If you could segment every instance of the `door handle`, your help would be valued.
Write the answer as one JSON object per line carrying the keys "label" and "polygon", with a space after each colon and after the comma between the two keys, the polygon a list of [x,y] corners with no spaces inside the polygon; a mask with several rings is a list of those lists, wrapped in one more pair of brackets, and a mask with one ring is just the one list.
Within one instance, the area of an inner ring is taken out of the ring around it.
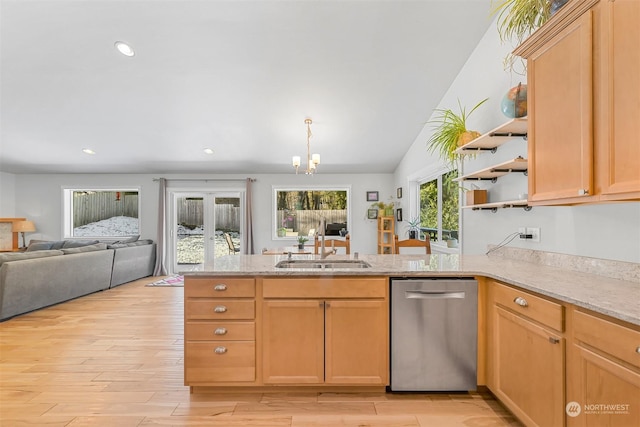
{"label": "door handle", "polygon": [[427,291],[413,290],[411,291],[405,291],[405,298],[410,299],[465,299],[465,291]]}

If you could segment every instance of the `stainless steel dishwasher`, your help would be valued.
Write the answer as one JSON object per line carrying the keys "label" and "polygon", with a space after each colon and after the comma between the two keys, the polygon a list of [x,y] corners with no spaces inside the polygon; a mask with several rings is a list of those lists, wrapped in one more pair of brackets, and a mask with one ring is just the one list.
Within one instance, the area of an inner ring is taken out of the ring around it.
{"label": "stainless steel dishwasher", "polygon": [[391,376],[390,387],[391,391],[470,391],[477,389],[477,281],[472,278],[391,278]]}

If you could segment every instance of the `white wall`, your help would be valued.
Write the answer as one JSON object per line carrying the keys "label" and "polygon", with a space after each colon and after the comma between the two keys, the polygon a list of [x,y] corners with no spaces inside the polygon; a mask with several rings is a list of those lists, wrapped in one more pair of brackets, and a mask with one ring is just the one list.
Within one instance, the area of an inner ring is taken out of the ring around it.
{"label": "white wall", "polygon": [[15,176],[12,174],[0,172],[0,218],[11,218],[16,217],[15,212]]}
{"label": "white wall", "polygon": [[[497,244],[521,226],[541,227],[541,242],[537,243],[515,239],[510,246],[568,254],[634,262],[640,262],[640,202],[567,207],[535,207],[529,212],[519,209],[503,209],[496,212],[462,210],[461,251],[466,254],[480,254],[485,252],[488,244]],[[490,99],[472,115],[468,123],[470,128],[484,133],[509,120],[500,112],[500,102],[507,90],[521,82],[526,83],[526,78],[503,70],[502,61],[511,48],[500,43],[495,23],[490,27],[441,101],[438,108],[457,108],[457,98],[465,106],[471,107],[484,98]],[[394,174],[395,185],[406,187],[411,185],[409,181],[427,177],[436,168],[433,157],[427,152],[426,142],[431,134],[431,125],[426,125],[411,147]],[[499,148],[496,154],[484,153],[465,163],[463,169],[466,173],[508,160],[520,155],[526,158],[526,141],[514,140]],[[514,174],[500,179],[494,184],[484,182],[476,185],[489,190],[491,201],[510,200],[527,191],[526,177],[521,174]],[[417,214],[417,196],[414,191],[414,198],[405,202],[405,206]]]}
{"label": "white wall", "polygon": [[[62,239],[62,188],[66,186],[123,187],[140,187],[141,231],[141,238],[157,239],[158,184],[152,180],[159,175],[133,174],[49,174],[15,175],[16,201],[16,215],[27,217],[35,222],[38,232],[28,234],[27,239]],[[395,194],[391,174],[317,175],[312,177],[292,174],[230,176],[200,175],[196,177],[209,179],[222,178],[226,179],[233,178],[244,179],[248,176],[258,179],[253,185],[255,247],[257,253],[263,248],[282,246],[284,241],[272,239],[272,186],[298,186],[302,185],[317,186],[327,185],[351,187],[351,198],[350,205],[352,224],[348,225],[352,240],[352,252],[357,251],[361,253],[376,253],[376,221],[366,219],[366,212],[372,203],[366,201],[366,191],[379,191],[381,200],[386,200]],[[199,189],[217,185],[228,188],[228,183],[213,184],[195,183]],[[194,175],[169,175],[164,178],[194,178]],[[188,182],[173,183],[171,187],[187,188]]]}

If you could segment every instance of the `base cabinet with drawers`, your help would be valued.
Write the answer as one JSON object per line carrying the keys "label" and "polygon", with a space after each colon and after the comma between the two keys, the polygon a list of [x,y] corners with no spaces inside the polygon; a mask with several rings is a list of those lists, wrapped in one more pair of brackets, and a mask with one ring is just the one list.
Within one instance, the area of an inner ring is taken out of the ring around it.
{"label": "base cabinet with drawers", "polygon": [[262,321],[263,379],[264,384],[362,385],[383,386],[388,383],[388,280],[381,277],[333,278],[265,278],[263,282],[263,317]]}
{"label": "base cabinet with drawers", "polygon": [[487,312],[489,317],[487,382],[490,389],[521,421],[530,426],[562,426],[564,418],[564,368],[565,362],[564,309],[562,305],[539,297],[526,292],[491,281],[488,289]]}
{"label": "base cabinet with drawers", "polygon": [[185,384],[190,386],[218,384],[250,384],[256,381],[255,292],[255,278],[195,277],[186,276],[185,281],[185,306],[184,333],[185,371],[184,376]]}

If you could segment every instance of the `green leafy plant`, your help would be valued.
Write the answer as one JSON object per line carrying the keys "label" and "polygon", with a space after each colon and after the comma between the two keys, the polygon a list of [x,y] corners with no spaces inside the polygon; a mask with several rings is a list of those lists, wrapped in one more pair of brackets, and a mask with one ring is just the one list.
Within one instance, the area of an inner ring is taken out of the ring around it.
{"label": "green leafy plant", "polygon": [[406,222],[407,230],[407,234],[408,234],[410,238],[419,238],[421,230],[420,228],[421,224],[421,222],[420,217],[414,217]]}
{"label": "green leafy plant", "polygon": [[306,236],[300,236],[297,238],[298,244],[300,244],[301,245],[305,243],[309,240]]}
{"label": "green leafy plant", "polygon": [[438,153],[442,159],[453,164],[460,156],[454,152],[458,146],[466,144],[481,135],[476,131],[469,131],[466,126],[466,121],[470,115],[479,107],[488,100],[488,97],[476,104],[468,113],[458,99],[459,114],[450,109],[436,109],[433,119],[427,122],[434,125],[434,132],[427,142],[427,146],[430,152]]}
{"label": "green leafy plant", "polygon": [[536,29],[543,25],[550,17],[550,0],[492,0],[492,15],[498,15],[497,26],[498,24],[498,31],[503,42],[508,40],[515,44],[519,44]]}

